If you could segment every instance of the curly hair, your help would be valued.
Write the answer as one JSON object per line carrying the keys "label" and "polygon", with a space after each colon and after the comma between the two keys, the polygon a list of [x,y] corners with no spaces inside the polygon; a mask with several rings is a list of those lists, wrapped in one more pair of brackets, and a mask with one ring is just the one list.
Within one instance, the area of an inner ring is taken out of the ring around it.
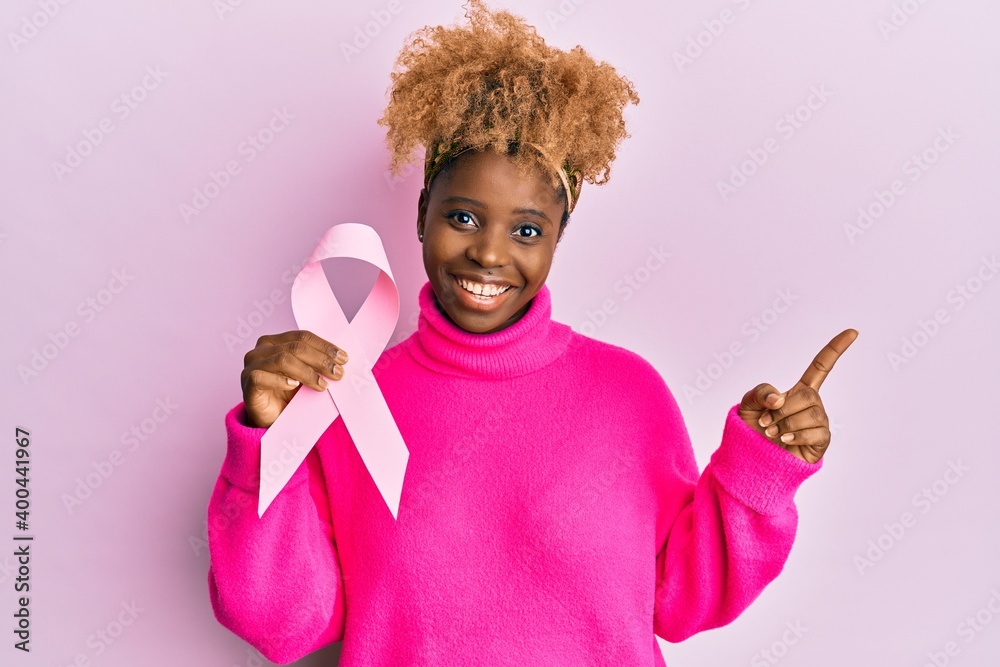
{"label": "curly hair", "polygon": [[413,158],[414,149],[422,144],[428,152],[440,142],[458,143],[479,150],[490,148],[511,156],[522,175],[534,164],[550,175],[552,186],[562,192],[555,170],[537,152],[520,148],[525,143],[537,143],[556,164],[569,163],[581,180],[597,185],[607,183],[618,144],[627,136],[622,110],[630,102],[640,102],[632,83],[608,64],[596,61],[579,45],[567,52],[548,46],[533,26],[508,11],[488,12],[480,0],[468,0],[470,26],[426,26],[411,33],[396,60],[390,88],[391,100],[377,123],[388,128],[386,141],[391,153],[390,174],[395,175]]}

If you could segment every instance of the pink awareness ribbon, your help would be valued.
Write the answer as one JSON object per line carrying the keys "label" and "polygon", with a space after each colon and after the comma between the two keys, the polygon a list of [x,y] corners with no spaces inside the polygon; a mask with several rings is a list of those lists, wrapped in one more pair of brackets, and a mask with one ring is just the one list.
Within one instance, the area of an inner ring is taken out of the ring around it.
{"label": "pink awareness ribbon", "polygon": [[[409,452],[371,370],[385,348],[398,320],[399,296],[380,237],[372,227],[357,223],[345,223],[331,227],[323,236],[291,286],[291,305],[297,325],[344,349],[350,356],[340,380],[329,380],[326,391],[317,391],[305,385],[301,386],[262,438],[258,516],[262,518],[264,512],[302,463],[311,449],[339,414],[385,502],[396,520]],[[320,265],[323,259],[348,256],[373,264],[380,270],[372,290],[353,319],[349,323]]]}

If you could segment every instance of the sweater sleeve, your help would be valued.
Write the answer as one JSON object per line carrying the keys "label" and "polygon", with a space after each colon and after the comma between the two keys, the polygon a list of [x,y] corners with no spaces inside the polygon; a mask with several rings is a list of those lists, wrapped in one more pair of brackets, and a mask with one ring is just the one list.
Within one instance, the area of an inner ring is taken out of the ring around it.
{"label": "sweater sleeve", "polygon": [[738,404],[731,407],[726,417],[721,443],[699,477],[691,441],[676,402],[664,383],[666,393],[660,446],[666,446],[666,472],[660,495],[660,513],[658,517],[654,633],[670,642],[679,642],[699,632],[729,624],[744,611],[782,570],[792,547],[798,518],[792,496],[804,480],[822,468],[822,459],[814,465],[801,460],[747,425],[738,414]]}
{"label": "sweater sleeve", "polygon": [[267,429],[248,426],[245,405],[241,402],[226,414],[227,452],[208,504],[208,538],[210,557],[208,583],[213,612],[221,624],[259,650],[268,659],[281,665],[290,663],[334,641],[343,639],[345,612],[343,580],[335,544],[326,487],[317,449],[313,448],[262,517],[258,517],[261,438]]}

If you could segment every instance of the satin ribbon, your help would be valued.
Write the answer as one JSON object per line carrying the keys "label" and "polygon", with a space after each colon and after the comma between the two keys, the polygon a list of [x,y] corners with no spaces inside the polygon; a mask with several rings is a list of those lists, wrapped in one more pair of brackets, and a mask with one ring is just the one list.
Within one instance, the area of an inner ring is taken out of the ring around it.
{"label": "satin ribbon", "polygon": [[[388,343],[398,320],[399,296],[380,237],[372,227],[356,223],[345,223],[329,228],[291,286],[291,305],[297,325],[344,349],[349,357],[340,380],[329,380],[326,391],[317,391],[303,384],[262,438],[258,513],[260,517],[305,459],[308,453],[339,414],[392,515],[396,519],[409,452],[371,370]],[[371,263],[380,270],[372,290],[350,323],[346,317],[322,269],[322,259],[348,257]]]}

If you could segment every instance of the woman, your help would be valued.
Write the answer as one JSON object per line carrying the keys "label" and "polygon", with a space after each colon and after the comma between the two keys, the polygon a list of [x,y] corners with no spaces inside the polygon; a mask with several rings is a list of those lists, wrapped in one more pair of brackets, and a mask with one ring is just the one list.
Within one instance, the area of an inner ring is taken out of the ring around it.
{"label": "woman", "polygon": [[263,337],[245,359],[242,401],[227,414],[228,449],[209,505],[210,593],[217,619],[272,660],[285,665],[333,641],[344,640],[341,665],[665,665],[654,635],[674,642],[734,620],[781,570],[792,546],[797,520],[793,492],[818,469],[829,438],[828,420],[815,390],[856,332],[849,330],[832,341],[793,389],[784,393],[765,383],[753,389],[727,414],[721,444],[701,476],[678,405],[656,369],[632,351],[583,336],[551,318],[551,297],[545,281],[583,182],[606,183],[617,143],[625,136],[622,107],[639,101],[631,83],[578,47],[567,53],[550,48],[521,19],[506,12],[490,14],[474,0],[468,28],[426,28],[402,51],[385,115],[395,170],[418,144],[426,146],[425,183],[418,200],[417,230],[428,280],[420,290],[418,330],[383,354],[373,371],[410,453],[397,517],[394,521],[338,416],[261,520],[256,514],[261,436],[302,384],[319,391],[340,377],[351,352],[304,330]]}

